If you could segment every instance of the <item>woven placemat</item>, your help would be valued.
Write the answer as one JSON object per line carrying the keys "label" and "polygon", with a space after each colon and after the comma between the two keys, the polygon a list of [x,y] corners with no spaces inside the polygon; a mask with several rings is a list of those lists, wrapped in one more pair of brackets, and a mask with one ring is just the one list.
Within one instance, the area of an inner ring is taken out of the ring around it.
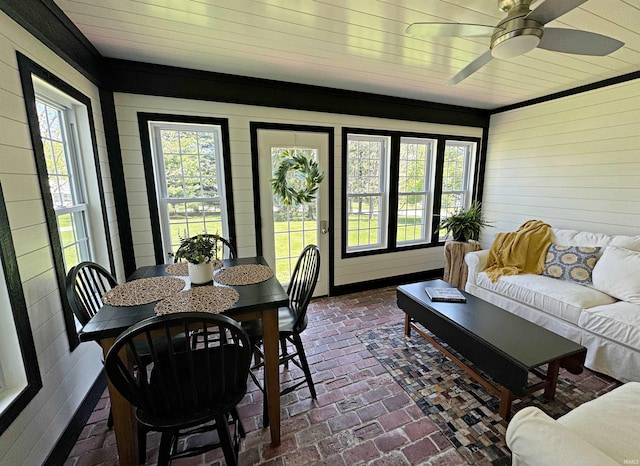
{"label": "woven placemat", "polygon": [[135,280],[121,284],[106,292],[102,297],[103,303],[114,306],[132,306],[145,304],[160,300],[173,295],[182,290],[185,286],[185,281],[179,278],[169,277],[152,277]]}
{"label": "woven placemat", "polygon": [[237,265],[221,271],[214,275],[214,280],[219,283],[227,285],[248,285],[262,282],[274,276],[273,270],[269,267],[265,265],[255,264],[248,264],[244,265]]}
{"label": "woven placemat", "polygon": [[182,291],[167,298],[157,304],[154,309],[157,316],[158,315],[180,312],[201,312],[220,313],[232,307],[239,300],[239,295],[237,291],[227,287],[215,286],[201,286]]}
{"label": "woven placemat", "polygon": [[[189,276],[188,269],[188,262],[179,262],[167,266],[166,271],[169,275],[184,276]],[[219,260],[212,261],[214,270],[221,268],[223,266],[223,262]]]}

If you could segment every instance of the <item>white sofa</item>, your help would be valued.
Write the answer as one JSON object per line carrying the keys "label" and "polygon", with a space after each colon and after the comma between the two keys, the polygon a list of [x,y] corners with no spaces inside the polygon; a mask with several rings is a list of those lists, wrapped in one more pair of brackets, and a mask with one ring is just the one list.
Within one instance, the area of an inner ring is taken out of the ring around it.
{"label": "white sofa", "polygon": [[491,282],[484,271],[490,251],[484,250],[468,253],[465,257],[468,273],[465,291],[585,346],[587,350],[585,366],[624,382],[631,381],[640,381],[640,236],[614,236],[569,230],[552,229],[552,243],[563,246],[601,247],[599,258],[593,270],[593,284],[586,285],[542,275],[526,274],[500,277],[495,283]]}
{"label": "white sofa", "polygon": [[623,385],[610,392],[583,404],[556,420],[548,416],[537,407],[526,407],[515,414],[508,426],[506,433],[507,444],[512,453],[512,466],[549,466],[560,465],[601,466],[631,464],[640,464],[640,383],[632,382]]}

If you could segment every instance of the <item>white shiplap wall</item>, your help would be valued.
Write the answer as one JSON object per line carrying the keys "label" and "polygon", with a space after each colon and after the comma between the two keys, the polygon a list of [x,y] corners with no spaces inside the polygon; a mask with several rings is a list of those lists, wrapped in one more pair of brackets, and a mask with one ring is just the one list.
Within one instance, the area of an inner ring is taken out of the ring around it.
{"label": "white shiplap wall", "polygon": [[149,217],[149,208],[146,195],[137,112],[179,114],[227,118],[229,125],[238,251],[240,256],[255,255],[255,237],[250,144],[250,122],[268,122],[286,124],[315,125],[335,128],[334,167],[335,191],[335,241],[333,253],[335,264],[335,285],[351,284],[380,278],[440,268],[444,265],[442,247],[355,258],[344,260],[340,258],[341,234],[340,230],[341,194],[341,130],[343,126],[407,131],[481,137],[482,129],[364,117],[221,103],[125,94],[115,94],[115,100],[133,234],[136,262],[137,266],[153,264],[154,258]]}
{"label": "white shiplap wall", "polygon": [[42,464],[73,416],[102,368],[101,351],[96,343],[83,343],[70,354],[54,269],[27,121],[16,57],[16,49],[91,98],[103,178],[107,199],[107,207],[116,260],[117,269],[122,275],[122,263],[117,229],[98,91],[88,80],[4,14],[0,12],[0,177],[6,201],[10,224],[42,378],[44,386],[0,438],[0,464],[13,466]]}
{"label": "white shiplap wall", "polygon": [[489,246],[497,232],[514,230],[527,219],[540,219],[554,227],[612,234],[640,235],[640,79],[627,82],[491,116],[483,206],[487,219],[496,223],[494,228],[486,229],[482,238],[483,247]]}

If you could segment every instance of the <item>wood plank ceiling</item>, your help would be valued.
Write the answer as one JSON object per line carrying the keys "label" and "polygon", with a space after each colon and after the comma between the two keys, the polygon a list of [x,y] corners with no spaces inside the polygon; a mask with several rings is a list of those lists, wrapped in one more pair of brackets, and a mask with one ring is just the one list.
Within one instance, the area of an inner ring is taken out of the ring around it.
{"label": "wood plank ceiling", "polygon": [[[640,0],[590,0],[547,25],[590,31],[611,36],[626,43],[624,47],[605,57],[577,56],[538,49],[508,61],[494,60],[458,85],[444,85],[457,72],[488,49],[489,38],[440,38],[418,39],[405,35],[405,27],[414,22],[443,21],[495,25],[504,17],[494,0],[56,0],[57,4],[104,56],[166,65],[316,85],[488,109],[497,108],[640,70]],[[532,9],[543,2],[533,2]]]}

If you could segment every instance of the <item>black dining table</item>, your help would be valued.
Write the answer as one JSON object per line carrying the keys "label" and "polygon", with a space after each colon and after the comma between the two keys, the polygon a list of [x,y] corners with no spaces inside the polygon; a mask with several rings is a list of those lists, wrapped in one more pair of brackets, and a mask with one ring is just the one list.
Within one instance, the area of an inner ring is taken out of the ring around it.
{"label": "black dining table", "polygon": [[[256,284],[230,286],[239,293],[239,300],[230,308],[222,313],[227,316],[239,321],[262,319],[265,362],[265,383],[267,394],[270,424],[271,444],[277,447],[280,443],[280,392],[278,372],[279,345],[278,318],[278,308],[288,305],[288,296],[274,274],[271,278]],[[98,341],[102,348],[105,356],[118,336],[129,327],[147,318],[155,316],[154,308],[158,301],[147,304],[124,306],[104,305],[88,323],[84,326],[79,335],[81,341]],[[109,382],[108,387],[120,464],[138,464],[137,427],[133,408]],[[137,269],[126,281],[131,281],[143,278],[174,276],[167,272],[167,264],[144,266]],[[250,258],[225,259],[223,265],[225,269],[237,265],[253,264],[268,265],[262,256]],[[188,276],[179,276],[186,281],[185,289],[189,289],[191,285]]]}

